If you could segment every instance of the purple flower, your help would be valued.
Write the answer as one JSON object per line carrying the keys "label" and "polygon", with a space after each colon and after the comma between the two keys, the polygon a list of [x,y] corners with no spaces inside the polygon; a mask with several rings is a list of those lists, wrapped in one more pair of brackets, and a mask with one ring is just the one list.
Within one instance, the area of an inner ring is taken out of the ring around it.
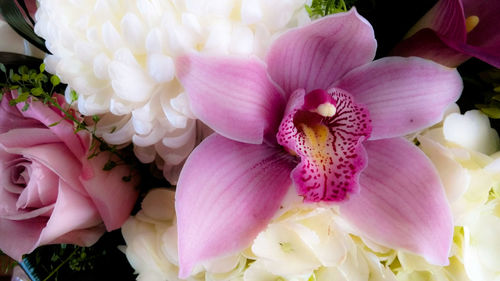
{"label": "purple flower", "polygon": [[423,59],[391,57],[373,61],[376,47],[372,26],[353,9],[349,12],[326,17],[302,28],[291,30],[277,39],[269,50],[265,64],[256,59],[218,58],[189,55],[178,59],[175,67],[190,99],[193,113],[217,132],[200,144],[189,157],[180,175],[176,197],[179,243],[180,277],[187,277],[195,265],[210,258],[232,254],[247,246],[268,223],[279,208],[289,187],[294,184],[305,201],[338,202],[340,213],[368,238],[385,245],[418,253],[437,264],[447,264],[453,229],[450,211],[438,175],[430,162],[414,144],[401,137],[433,124],[441,119],[445,108],[457,99],[462,89],[461,79],[456,71]]}
{"label": "purple flower", "polygon": [[393,51],[394,55],[423,57],[451,67],[456,67],[471,57],[475,57],[488,63],[498,68],[500,67],[500,32],[498,32],[500,9],[500,1],[476,0],[441,0],[411,29],[408,38],[399,43]]}

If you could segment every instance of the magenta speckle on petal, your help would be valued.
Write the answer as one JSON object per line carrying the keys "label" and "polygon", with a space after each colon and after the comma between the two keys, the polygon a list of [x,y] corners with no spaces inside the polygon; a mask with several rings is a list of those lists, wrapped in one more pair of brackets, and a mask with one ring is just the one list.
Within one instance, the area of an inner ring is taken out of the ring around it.
{"label": "magenta speckle on petal", "polygon": [[[363,106],[355,103],[351,95],[343,90],[333,88],[328,91],[315,90],[304,96],[304,102],[301,107],[289,112],[282,121],[277,136],[277,141],[289,151],[294,152],[300,159],[300,164],[292,171],[292,177],[298,189],[299,194],[305,197],[305,201],[341,201],[346,199],[349,194],[357,191],[359,173],[366,167],[366,157],[362,142],[370,136],[371,130],[371,123],[368,110]],[[336,109],[335,115],[328,117],[321,116],[310,105],[314,104],[321,105],[320,99],[335,105]],[[328,94],[329,98],[325,99],[321,94]]]}

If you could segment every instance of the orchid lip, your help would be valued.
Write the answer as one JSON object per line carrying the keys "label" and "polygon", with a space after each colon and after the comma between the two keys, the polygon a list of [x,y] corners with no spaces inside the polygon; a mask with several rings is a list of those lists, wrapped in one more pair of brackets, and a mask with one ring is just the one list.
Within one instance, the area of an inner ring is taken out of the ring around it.
{"label": "orchid lip", "polygon": [[332,88],[327,91],[322,89],[317,89],[307,93],[303,90],[297,90],[289,102],[292,107],[282,121],[277,136],[278,143],[284,147],[286,151],[301,160],[292,173],[292,177],[300,193],[307,201],[322,201],[339,202],[347,199],[349,194],[357,191],[357,180],[360,172],[364,169],[366,162],[362,142],[370,137],[371,129],[371,123],[368,110],[364,106],[357,104],[349,93],[340,89]]}

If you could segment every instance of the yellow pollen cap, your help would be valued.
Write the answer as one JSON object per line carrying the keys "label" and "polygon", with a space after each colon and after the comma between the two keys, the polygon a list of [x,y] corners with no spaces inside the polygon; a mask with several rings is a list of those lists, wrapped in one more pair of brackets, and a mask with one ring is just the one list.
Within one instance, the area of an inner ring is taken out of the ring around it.
{"label": "yellow pollen cap", "polygon": [[478,25],[479,21],[479,17],[474,15],[466,18],[465,21],[466,31],[469,32],[471,31]]}
{"label": "yellow pollen cap", "polygon": [[331,117],[335,115],[336,113],[336,108],[333,104],[329,103],[323,103],[316,108],[315,112],[324,117]]}

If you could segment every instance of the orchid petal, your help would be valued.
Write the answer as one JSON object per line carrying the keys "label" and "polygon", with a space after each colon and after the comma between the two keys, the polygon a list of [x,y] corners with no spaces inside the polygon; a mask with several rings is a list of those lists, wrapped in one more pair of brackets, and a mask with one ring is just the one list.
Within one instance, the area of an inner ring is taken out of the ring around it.
{"label": "orchid petal", "polygon": [[262,143],[265,131],[275,132],[281,116],[285,102],[283,98],[272,83],[268,79],[265,66],[256,59],[214,58],[191,55],[179,58],[176,64],[178,76],[186,90],[191,103],[191,108],[194,115],[221,135],[237,141],[256,144]]}
{"label": "orchid petal", "polygon": [[445,109],[458,99],[463,87],[461,78],[457,71],[424,59],[413,57],[409,58],[393,57],[387,57],[362,66],[350,72],[333,86],[348,91],[355,99],[356,103],[365,105],[369,109],[373,130],[371,136],[372,140],[395,137],[407,134],[429,126],[441,120]]}
{"label": "orchid petal", "polygon": [[325,89],[335,81],[342,77],[345,73],[356,67],[372,61],[375,55],[376,43],[371,25],[353,9],[346,13],[341,13],[325,17],[299,29],[292,30],[278,38],[271,48],[267,56],[270,77],[288,94],[300,88],[304,89],[308,92],[318,88]]}
{"label": "orchid petal", "polygon": [[461,0],[441,0],[422,17],[412,29],[407,36],[411,35],[420,29],[429,28],[435,31],[440,35],[454,41],[458,41],[465,42],[467,34],[464,14]]}
{"label": "orchid petal", "polygon": [[391,55],[396,56],[401,56],[406,57],[415,56],[431,60],[449,67],[456,67],[470,58],[470,55],[464,54],[462,50],[457,46],[453,48],[449,46],[449,42],[444,40],[437,35],[435,31],[428,28],[424,28],[416,33],[412,36],[402,41],[391,51]]}
{"label": "orchid petal", "polygon": [[479,20],[478,24],[467,34],[467,43],[474,46],[491,48],[496,47],[496,56],[499,57],[500,53],[499,49],[500,43],[500,34],[498,31],[498,16],[500,13],[500,2],[496,1],[478,0],[462,0],[465,16],[467,18],[471,16],[477,16]]}
{"label": "orchid petal", "polygon": [[195,149],[187,160],[179,179],[176,195],[176,210],[178,223],[180,279],[188,276],[195,265],[210,258],[226,256],[241,250],[250,244],[260,231],[264,229],[278,209],[291,183],[290,172],[296,164],[292,159],[278,149],[264,145],[254,145],[235,142],[215,134],[207,138]]}
{"label": "orchid petal", "polygon": [[453,223],[450,209],[438,175],[429,159],[415,146],[402,138],[395,138],[382,140],[365,142],[365,147],[368,155],[369,163],[367,167],[360,176],[360,192],[340,207],[340,212],[362,233],[368,238],[378,243],[397,249],[403,249],[422,255],[431,263],[441,265],[447,265],[453,232]]}

